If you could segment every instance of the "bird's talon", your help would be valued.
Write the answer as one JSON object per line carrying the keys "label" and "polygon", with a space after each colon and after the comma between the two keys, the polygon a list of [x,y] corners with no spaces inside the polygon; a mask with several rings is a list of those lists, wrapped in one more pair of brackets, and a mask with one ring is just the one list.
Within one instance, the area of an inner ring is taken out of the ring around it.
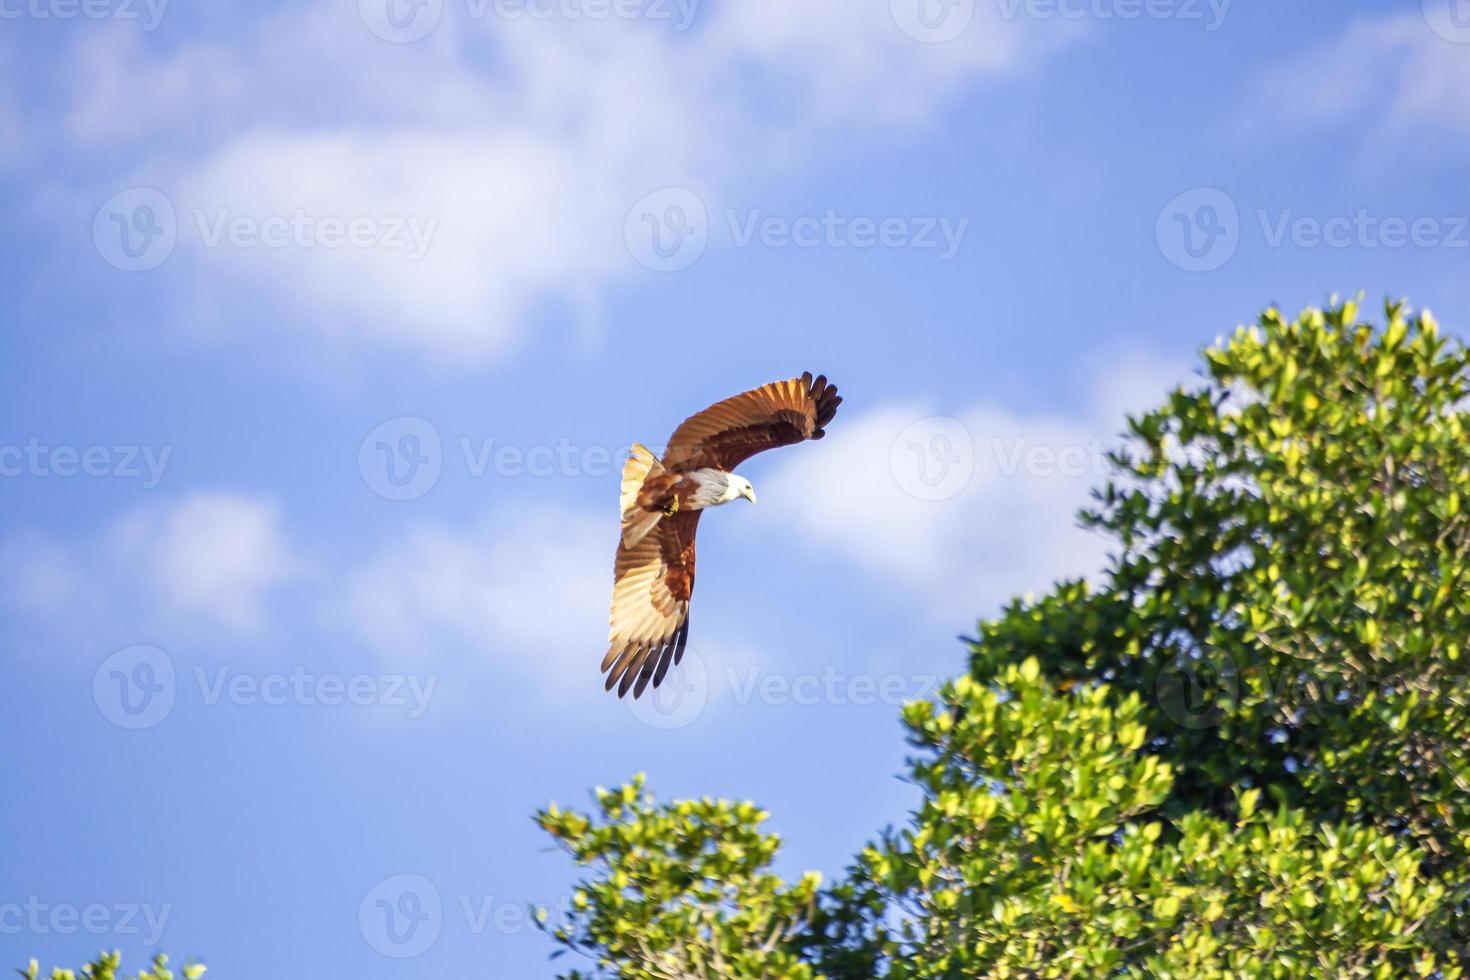
{"label": "bird's talon", "polygon": [[663,514],[666,516],[671,516],[679,510],[679,501],[677,497],[674,497],[663,508]]}

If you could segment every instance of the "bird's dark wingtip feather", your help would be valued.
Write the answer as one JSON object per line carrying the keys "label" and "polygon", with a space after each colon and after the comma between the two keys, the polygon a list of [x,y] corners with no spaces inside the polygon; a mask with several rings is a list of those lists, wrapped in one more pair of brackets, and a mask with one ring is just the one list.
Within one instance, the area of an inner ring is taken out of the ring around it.
{"label": "bird's dark wingtip feather", "polygon": [[836,385],[829,384],[825,375],[817,375],[813,380],[809,372],[803,374],[802,379],[807,388],[808,397],[815,402],[815,420],[814,431],[810,438],[819,439],[823,437],[823,429],[832,420],[842,399],[838,394],[838,389]]}
{"label": "bird's dark wingtip feather", "polygon": [[653,677],[658,658],[659,648],[654,648],[643,657],[638,675],[637,682],[633,690],[633,696],[636,701],[642,694]]}
{"label": "bird's dark wingtip feather", "polygon": [[612,647],[604,661],[603,671],[607,673],[604,683],[604,691],[612,691],[616,686],[618,698],[624,698],[630,691],[636,701],[647,689],[659,687],[670,669],[682,659],[688,635],[688,616],[683,623],[664,642],[636,643]]}
{"label": "bird's dark wingtip feather", "polygon": [[672,664],[676,638],[671,638],[664,646],[660,652],[658,664],[652,680],[652,686],[656,689],[662,682]]}
{"label": "bird's dark wingtip feather", "polygon": [[618,697],[621,699],[626,695],[636,678],[636,673],[631,667],[625,669],[618,683]]}
{"label": "bird's dark wingtip feather", "polygon": [[601,672],[607,672],[622,651],[623,648],[614,643],[609,649],[600,667]]}

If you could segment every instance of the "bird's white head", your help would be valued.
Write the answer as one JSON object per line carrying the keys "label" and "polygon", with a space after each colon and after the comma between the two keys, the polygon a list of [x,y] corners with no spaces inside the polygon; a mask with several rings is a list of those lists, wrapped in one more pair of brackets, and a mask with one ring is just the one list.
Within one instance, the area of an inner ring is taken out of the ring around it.
{"label": "bird's white head", "polygon": [[712,468],[706,468],[691,472],[689,476],[693,479],[696,489],[691,501],[692,506],[696,509],[726,504],[742,496],[754,503],[756,498],[754,490],[749,481],[740,475]]}
{"label": "bird's white head", "polygon": [[752,503],[756,503],[756,495],[752,485],[746,478],[732,473],[729,479],[729,492],[732,500],[736,496],[744,497]]}

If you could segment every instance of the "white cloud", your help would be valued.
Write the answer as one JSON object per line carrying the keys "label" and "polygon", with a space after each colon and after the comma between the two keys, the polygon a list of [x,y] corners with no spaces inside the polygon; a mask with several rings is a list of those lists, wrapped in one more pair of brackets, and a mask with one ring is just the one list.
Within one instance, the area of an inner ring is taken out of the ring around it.
{"label": "white cloud", "polygon": [[549,683],[564,680],[569,672],[584,672],[602,651],[598,645],[605,636],[615,534],[607,519],[572,511],[502,512],[469,529],[426,524],[414,528],[346,576],[340,593],[328,598],[331,621],[345,625],[389,663],[403,664],[405,658],[464,662],[466,657],[499,671],[533,675]]}
{"label": "white cloud", "polygon": [[800,124],[880,126],[926,121],[957,92],[981,76],[1015,71],[1024,60],[1079,32],[1075,24],[1062,23],[1043,36],[1023,19],[1007,18],[983,4],[976,4],[975,18],[953,41],[921,44],[898,27],[889,2],[853,3],[849,0],[809,0],[803,4],[782,0],[719,5],[717,22],[708,25],[706,38],[720,61],[754,64],[767,79],[785,82],[782,92],[795,103],[787,108]]}
{"label": "white cloud", "polygon": [[[194,248],[189,257],[208,278],[247,290],[264,282],[284,289],[306,314],[347,341],[389,341],[401,345],[420,345],[439,355],[494,356],[506,351],[542,287],[588,271],[589,265],[571,234],[574,204],[560,192],[570,177],[568,159],[533,141],[468,139],[405,131],[383,135],[353,131],[314,137],[260,132],[235,142],[183,179],[175,196],[181,222],[181,239]],[[232,216],[293,215],[297,210],[314,217],[366,218],[373,234],[400,243],[392,248],[203,247],[213,229]],[[408,176],[408,162],[417,159],[424,163]]]}
{"label": "white cloud", "polygon": [[21,534],[0,542],[0,573],[5,579],[3,595],[14,617],[42,630],[55,630],[68,641],[102,631],[122,642],[155,632],[218,626],[254,634],[267,624],[266,608],[273,593],[302,563],[284,534],[276,507],[272,503],[234,494],[193,494],[172,505],[138,509],[121,516],[97,532],[68,539],[34,533]]}
{"label": "white cloud", "polygon": [[[124,185],[158,186],[173,198],[180,226],[175,262],[188,265],[193,297],[216,295],[224,312],[243,294],[272,297],[299,324],[343,342],[385,343],[449,360],[503,356],[546,301],[584,302],[603,287],[642,271],[625,250],[622,221],[632,203],[662,185],[690,186],[714,208],[727,197],[747,197],[785,171],[867,138],[924,123],[976,78],[1013,71],[1073,31],[1066,23],[1042,26],[981,9],[962,35],[947,44],[923,44],[898,29],[885,2],[754,0],[696,7],[694,28],[682,33],[659,21],[474,17],[468,13],[495,5],[446,3],[438,27],[415,44],[388,44],[369,32],[352,3],[320,2],[232,26],[228,41],[188,40],[160,54],[134,31],[98,31],[74,51],[72,102],[61,118],[73,149],[106,151],[124,163],[94,195],[93,207]],[[222,209],[257,220],[300,212],[337,218],[412,216],[438,224],[424,257],[379,248],[216,248],[203,245],[196,218]]]}
{"label": "white cloud", "polygon": [[1425,15],[1417,12],[1355,21],[1340,35],[1303,52],[1293,52],[1288,61],[1265,73],[1258,84],[1259,94],[1250,113],[1256,127],[1262,119],[1294,125],[1352,127],[1363,131],[1366,149],[1376,158],[1400,160],[1404,141],[1420,135],[1448,136],[1457,140],[1470,140],[1470,102],[1463,97],[1470,88],[1470,60],[1465,43],[1454,43],[1434,31]]}
{"label": "white cloud", "polygon": [[850,560],[886,584],[930,598],[937,613],[962,617],[1028,591],[1041,592],[1059,578],[1089,576],[1104,566],[1107,542],[1077,527],[1075,517],[1106,473],[1103,454],[1118,443],[1125,413],[1156,405],[1171,386],[1187,379],[1185,367],[1135,355],[1107,366],[1096,375],[1086,410],[1072,415],[1024,414],[984,401],[956,410],[916,402],[881,406],[834,424],[817,451],[790,454],[760,491],[789,533]]}
{"label": "white cloud", "polygon": [[87,594],[83,587],[85,575],[82,565],[65,545],[38,533],[23,533],[0,543],[0,566],[6,579],[4,592],[14,610],[27,610],[33,613],[53,617]]}
{"label": "white cloud", "polygon": [[[170,505],[129,510],[90,533],[69,537],[28,532],[0,541],[0,608],[8,621],[7,636],[50,650],[90,651],[152,641],[186,650],[202,642],[242,637],[290,649],[308,641],[287,634],[288,616],[297,617],[295,629],[325,627],[335,643],[345,634],[394,670],[448,670],[493,676],[517,674],[559,689],[570,674],[584,679],[573,688],[597,694],[595,668],[605,636],[617,523],[579,511],[550,508],[494,512],[470,528],[432,522],[418,524],[356,563],[340,555],[319,561],[287,537],[275,504],[237,494],[195,494]],[[281,587],[291,583],[290,608]]]}
{"label": "white cloud", "polygon": [[154,592],[168,607],[187,614],[204,616],[229,627],[255,629],[263,624],[263,605],[270,591],[288,577],[296,559],[280,525],[278,509],[272,504],[232,494],[195,494],[166,511],[138,512],[112,528],[109,545],[113,554],[134,556],[146,571]]}

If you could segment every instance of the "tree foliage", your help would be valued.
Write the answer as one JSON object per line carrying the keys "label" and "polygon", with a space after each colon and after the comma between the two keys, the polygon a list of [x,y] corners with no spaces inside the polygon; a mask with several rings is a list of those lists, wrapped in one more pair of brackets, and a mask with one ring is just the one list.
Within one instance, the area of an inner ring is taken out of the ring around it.
{"label": "tree foliage", "polygon": [[[79,972],[68,969],[57,968],[44,975],[50,980],[139,980],[174,980],[175,975],[168,967],[168,957],[163,954],[157,954],[149,967],[129,978],[121,972],[121,954],[114,952],[100,954],[97,960],[83,966]],[[181,968],[180,975],[185,980],[197,980],[205,974],[206,966],[196,963],[190,963]],[[26,968],[16,971],[26,980],[35,980],[42,975],[37,961],[32,959]]]}
{"label": "tree foliage", "polygon": [[1017,601],[978,628],[965,673],[904,712],[922,804],[903,827],[882,832],[838,882],[821,889],[814,875],[788,886],[769,871],[779,843],[752,804],[652,800],[640,780],[598,796],[597,818],[549,808],[538,819],[590,873],[555,940],[590,956],[590,974],[629,977],[1460,977],[1465,964],[1470,823],[1470,685],[1460,669],[1470,622],[1467,423],[1470,356],[1428,317],[1389,303],[1381,327],[1362,323],[1351,301],[1286,319],[1275,309],[1205,352],[1205,376],[1129,423],[1110,478],[1082,520],[1112,541],[1114,558],[1098,584],[1063,582],[1038,601]]}
{"label": "tree foliage", "polygon": [[647,792],[641,775],[617,790],[597,790],[598,819],[551,807],[537,815],[539,823],[582,864],[592,867],[598,876],[575,892],[571,923],[550,928],[564,948],[592,954],[631,980],[655,980],[691,976],[730,976],[808,979],[816,974],[790,951],[792,939],[809,918],[821,879],[814,873],[789,887],[767,870],[779,846],[778,838],[758,831],[767,815],[748,803],[702,800],[659,806]]}

